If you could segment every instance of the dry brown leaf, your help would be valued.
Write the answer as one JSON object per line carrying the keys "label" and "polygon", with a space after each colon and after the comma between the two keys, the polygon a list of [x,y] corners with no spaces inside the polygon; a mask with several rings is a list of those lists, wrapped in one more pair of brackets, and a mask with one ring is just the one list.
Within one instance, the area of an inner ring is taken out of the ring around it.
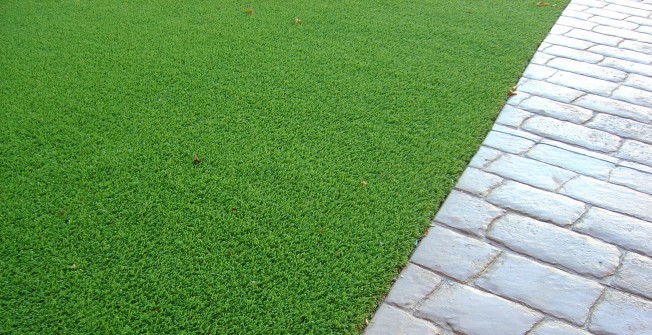
{"label": "dry brown leaf", "polygon": [[551,4],[547,2],[540,1],[535,4],[537,6],[550,6]]}
{"label": "dry brown leaf", "polygon": [[301,19],[297,17],[297,18],[294,19],[294,23],[296,24],[300,24],[302,23],[302,19]]}
{"label": "dry brown leaf", "polygon": [[249,15],[252,15],[253,13],[253,9],[245,9],[243,12]]}
{"label": "dry brown leaf", "polygon": [[196,165],[197,165],[201,163],[201,161],[197,155],[198,154],[194,154],[193,159],[193,164]]}
{"label": "dry brown leaf", "polygon": [[367,182],[363,180],[360,184],[361,184],[361,187],[366,187],[367,186]]}
{"label": "dry brown leaf", "polygon": [[76,269],[77,267],[77,265],[73,263],[73,264],[68,265],[68,268],[72,269]]}

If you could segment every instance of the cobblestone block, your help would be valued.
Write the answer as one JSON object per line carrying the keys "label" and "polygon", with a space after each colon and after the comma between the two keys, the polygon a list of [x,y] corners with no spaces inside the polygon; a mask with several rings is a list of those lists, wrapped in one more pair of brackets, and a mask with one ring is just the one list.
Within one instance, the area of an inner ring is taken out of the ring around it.
{"label": "cobblestone block", "polygon": [[620,158],[632,160],[639,163],[649,166],[652,166],[652,146],[650,145],[635,141],[627,140],[620,149],[616,156]]}
{"label": "cobblestone block", "polygon": [[560,25],[554,25],[551,29],[549,33],[549,34],[558,35],[562,35],[574,28]]}
{"label": "cobblestone block", "polygon": [[505,105],[496,120],[497,123],[513,127],[518,127],[522,124],[524,120],[533,115],[528,112],[510,105]]}
{"label": "cobblestone block", "polygon": [[648,173],[633,169],[625,167],[618,167],[612,171],[609,181],[616,184],[627,186],[638,191],[643,192],[648,194],[652,194],[652,173]]}
{"label": "cobblestone block", "polygon": [[524,138],[537,142],[543,139],[539,136],[526,131],[521,130],[503,126],[499,124],[494,124],[493,129],[495,131],[515,136],[522,138]]}
{"label": "cobblestone block", "polygon": [[621,19],[613,19],[600,16],[595,16],[588,18],[588,22],[589,21],[596,24],[613,27],[617,28],[633,30],[640,26],[632,22],[625,21]]}
{"label": "cobblestone block", "polygon": [[574,28],[577,28],[587,30],[591,30],[598,25],[582,19],[577,19],[566,15],[562,15],[557,21],[557,24],[559,24]]}
{"label": "cobblestone block", "polygon": [[641,26],[635,31],[650,35],[652,34],[652,27],[648,26]]}
{"label": "cobblestone block", "polygon": [[609,4],[603,1],[595,0],[574,0],[573,3],[575,4],[584,5],[589,7],[593,7],[602,8]]}
{"label": "cobblestone block", "polygon": [[584,324],[589,315],[589,309],[602,293],[602,287],[593,281],[577,276],[572,275],[557,269],[534,262],[525,258],[509,254],[503,254],[482,276],[475,281],[475,285],[503,297],[518,301],[578,325]]}
{"label": "cobblestone block", "polygon": [[652,43],[647,43],[635,41],[631,41],[627,40],[622,42],[619,46],[620,48],[634,51],[646,54],[648,54],[652,53]]}
{"label": "cobblestone block", "polygon": [[[621,186],[609,183],[588,177],[580,176],[565,184],[561,189],[560,193],[585,202],[604,208],[623,213],[628,213],[636,217],[646,220],[652,221],[652,211],[649,210],[652,208],[652,196]],[[622,200],[627,198],[627,202]]]}
{"label": "cobblestone block", "polygon": [[574,177],[575,173],[534,160],[512,155],[504,155],[494,161],[485,168],[486,171],[533,186],[552,191],[558,188],[564,183]]}
{"label": "cobblestone block", "polygon": [[[639,0],[606,0],[605,2],[616,4],[620,5],[639,9],[643,9],[645,11],[652,11],[652,3],[646,3],[646,0],[641,1]],[[641,13],[643,14],[638,14],[644,16],[650,14]],[[633,14],[631,15],[635,15],[637,14]]]}
{"label": "cobblestone block", "polygon": [[583,123],[593,117],[593,113],[589,110],[584,108],[543,98],[536,96],[532,96],[525,100],[519,105],[523,110],[555,118],[561,120],[568,121],[579,124]]}
{"label": "cobblestone block", "polygon": [[550,118],[538,116],[534,116],[523,123],[522,128],[535,134],[571,144],[581,146],[590,149],[605,152],[612,152],[618,149],[621,141],[619,137],[602,131],[592,129],[579,125]]}
{"label": "cobblestone block", "polygon": [[[518,107],[519,103],[525,99],[529,98],[530,95],[527,93],[519,91],[517,91],[517,94],[508,98],[507,103],[507,105]],[[520,79],[520,83],[522,81],[527,81],[528,79],[524,77]],[[539,53],[537,54],[541,54],[543,53]]]}
{"label": "cobblestone block", "polygon": [[637,122],[632,120],[606,114],[599,114],[585,125],[588,127],[605,131],[622,137],[629,138],[648,143],[652,143],[652,125]]}
{"label": "cobblestone block", "polygon": [[[469,166],[477,168],[482,168],[491,161],[499,157],[502,153],[501,151],[491,148],[485,146],[481,146],[470,162]],[[494,145],[496,141],[500,139],[494,139]]]}
{"label": "cobblestone block", "polygon": [[428,234],[420,243],[411,260],[414,263],[439,273],[441,273],[461,281],[466,281],[481,272],[484,268],[499,252],[499,250],[487,244],[438,226],[432,226],[429,230]]}
{"label": "cobblestone block", "polygon": [[652,259],[647,257],[630,252],[625,257],[621,267],[614,279],[613,285],[627,291],[652,299]]}
{"label": "cobblestone block", "polygon": [[[546,54],[542,52],[538,52],[531,58],[531,63],[542,65],[546,64],[548,60],[555,58],[555,56]],[[559,27],[561,26],[556,26]]]}
{"label": "cobblestone block", "polygon": [[533,330],[528,335],[591,335],[589,333],[577,328],[561,322],[549,320],[546,320],[540,324]]}
{"label": "cobblestone block", "polygon": [[[590,63],[597,63],[604,59],[604,56],[585,51],[558,45],[553,45],[542,51],[550,55],[568,58]],[[578,29],[573,29],[564,36],[601,44],[606,44],[600,40],[605,40],[611,45],[616,46],[620,41],[620,39],[587,31]]]}
{"label": "cobblestone block", "polygon": [[607,179],[611,170],[615,165],[611,163],[598,159],[552,146],[543,144],[538,144],[529,151],[526,156],[557,166],[582,174],[591,176],[603,180]]}
{"label": "cobblestone block", "polygon": [[652,238],[652,226],[647,222],[628,216],[595,207],[592,207],[577,225],[573,226],[574,230],[578,231],[605,241],[625,248],[643,253],[652,257],[652,243],[649,242]]}
{"label": "cobblestone block", "polygon": [[591,7],[589,7],[584,5],[574,4],[576,3],[569,3],[571,4],[567,5],[566,10],[580,11],[584,11]]}
{"label": "cobblestone block", "polygon": [[[624,40],[618,37],[610,36],[589,31],[580,29],[572,29],[564,36],[592,42],[599,44],[612,46],[616,46]],[[590,63],[596,63],[602,59],[603,59],[603,56],[588,52],[584,51],[584,54],[582,54],[578,57],[573,57],[567,53],[568,57],[566,58],[572,58],[581,61],[586,61]],[[564,55],[557,55],[560,56],[566,56]]]}
{"label": "cobblestone block", "polygon": [[588,76],[589,77],[605,80],[615,82],[621,82],[627,78],[627,73],[622,71],[597,65],[584,63],[569,59],[561,58],[556,58],[548,62],[548,66],[554,68]]}
{"label": "cobblestone block", "polygon": [[483,236],[489,224],[496,218],[504,214],[504,210],[494,206],[479,198],[457,191],[453,190],[435,217],[435,221],[440,222],[446,225],[472,234],[478,236]]}
{"label": "cobblestone block", "polygon": [[631,73],[634,73],[648,76],[652,76],[652,65],[647,65],[639,63],[621,59],[607,57],[603,61],[599,62],[599,65],[613,68],[617,69]]}
{"label": "cobblestone block", "polygon": [[603,8],[606,10],[613,11],[626,14],[643,17],[647,17],[647,13],[641,9],[613,4],[608,5]]}
{"label": "cobblestone block", "polygon": [[606,294],[604,300],[597,305],[590,320],[589,329],[592,333],[599,334],[630,335],[648,335],[652,334],[652,302],[639,298],[614,290],[609,290]]}
{"label": "cobblestone block", "polygon": [[534,64],[530,64],[526,69],[523,74],[523,76],[532,79],[538,80],[545,79],[549,77],[556,72],[556,70],[545,66]]}
{"label": "cobblestone block", "polygon": [[619,166],[626,167],[647,173],[652,174],[652,167],[650,166],[645,165],[629,161],[622,161],[618,163]]}
{"label": "cobblestone block", "polygon": [[420,307],[415,312],[416,316],[430,320],[437,324],[451,329],[458,333],[469,335],[524,335],[536,323],[542,319],[541,315],[520,305],[473,288],[455,283],[445,284]]}
{"label": "cobblestone block", "polygon": [[635,32],[630,29],[625,29],[617,28],[609,26],[605,26],[599,25],[594,28],[593,31],[599,33],[612,36],[620,37],[625,39],[638,41],[641,42],[649,42],[651,37],[647,34]]}
{"label": "cobblestone block", "polygon": [[554,100],[568,103],[583,95],[583,92],[570,88],[549,83],[544,81],[534,80],[530,80],[519,86],[518,90],[531,94],[540,96]]}
{"label": "cobblestone block", "polygon": [[411,335],[438,335],[443,334],[435,326],[423,320],[418,319],[399,309],[388,305],[384,304],[379,307],[364,333],[366,335],[388,335],[392,334]]}
{"label": "cobblestone block", "polygon": [[415,304],[426,297],[429,293],[433,291],[438,284],[441,283],[441,278],[433,273],[410,263],[402,271],[386,298],[386,302],[408,309]]}
{"label": "cobblestone block", "polygon": [[652,77],[639,75],[637,74],[630,74],[627,79],[624,83],[625,85],[646,91],[651,91],[652,93]]}
{"label": "cobblestone block", "polygon": [[652,119],[652,108],[649,108],[635,105],[621,101],[594,95],[586,95],[576,100],[573,104],[595,111],[632,119],[640,122],[649,123]]}
{"label": "cobblestone block", "polygon": [[621,86],[613,92],[613,98],[624,101],[639,105],[642,105],[649,108],[652,108],[652,91],[646,91],[638,89],[625,86]]}
{"label": "cobblestone block", "polygon": [[589,8],[584,12],[589,13],[595,15],[604,17],[618,20],[622,20],[630,16],[627,14],[616,12],[611,11],[600,8]]}
{"label": "cobblestone block", "polygon": [[489,146],[503,151],[515,154],[519,154],[525,152],[531,148],[535,143],[534,141],[527,139],[495,131],[490,131],[488,135],[484,140],[483,145]]}
{"label": "cobblestone block", "polygon": [[[623,48],[614,47],[602,45],[595,45],[597,46],[589,47],[588,51],[614,58],[645,64],[652,62],[652,55],[636,51],[623,49]],[[626,41],[620,44],[624,44]]]}
{"label": "cobblestone block", "polygon": [[645,18],[637,16],[630,16],[625,19],[625,20],[637,24],[647,26],[652,26],[652,18]]}
{"label": "cobblestone block", "polygon": [[578,11],[570,9],[567,7],[565,11],[563,12],[562,17],[568,17],[582,20],[586,20],[594,15],[587,13],[586,13],[582,11]]}
{"label": "cobblestone block", "polygon": [[563,266],[584,275],[590,275],[601,278],[614,273],[619,264],[620,258],[620,251],[614,246],[572,231],[522,216],[509,214],[500,218],[493,223],[486,237],[501,243],[511,249],[549,263]]}
{"label": "cobblestone block", "polygon": [[475,168],[469,167],[464,171],[455,188],[483,197],[490,192],[489,191],[502,183],[503,179],[495,175],[487,173]]}
{"label": "cobblestone block", "polygon": [[[487,201],[493,204],[501,207],[528,214],[533,217],[545,221],[549,221],[562,226],[570,225],[578,219],[585,211],[585,205],[581,202],[569,198],[561,195],[541,190],[522,184],[516,182],[506,181],[505,183],[492,191],[487,197]],[[550,208],[556,209],[552,212]]]}
{"label": "cobblestone block", "polygon": [[545,41],[548,43],[562,46],[581,50],[585,50],[590,47],[596,45],[594,43],[564,36],[555,34],[551,34],[546,37]]}
{"label": "cobblestone block", "polygon": [[548,82],[594,94],[604,96],[608,96],[618,87],[617,83],[607,81],[594,78],[565,71],[559,71],[547,79]]}

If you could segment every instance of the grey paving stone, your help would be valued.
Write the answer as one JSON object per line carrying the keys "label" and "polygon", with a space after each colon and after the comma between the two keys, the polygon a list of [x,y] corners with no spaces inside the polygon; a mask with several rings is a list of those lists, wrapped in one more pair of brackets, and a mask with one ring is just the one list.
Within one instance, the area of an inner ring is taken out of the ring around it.
{"label": "grey paving stone", "polygon": [[573,28],[565,26],[559,25],[554,25],[551,29],[549,33],[550,34],[558,35],[562,35],[566,33],[572,29]]}
{"label": "grey paving stone", "polygon": [[541,136],[536,135],[529,132],[504,126],[499,124],[494,124],[492,130],[495,131],[515,136],[522,138],[524,138],[537,142],[541,140]]}
{"label": "grey paving stone", "polygon": [[495,131],[490,131],[483,143],[483,145],[491,147],[507,152],[515,154],[519,154],[525,152],[531,148],[535,143],[534,141],[527,139]]}
{"label": "grey paving stone", "polygon": [[586,148],[603,152],[612,152],[618,149],[621,142],[620,138],[616,136],[599,130],[595,130],[587,127],[546,117],[538,116],[533,116],[524,122],[522,128],[535,134],[567,143],[580,146]]}
{"label": "grey paving stone", "polygon": [[644,76],[636,74],[630,74],[627,79],[624,83],[625,85],[639,89],[647,91],[652,91],[652,77],[648,76]]}
{"label": "grey paving stone", "polygon": [[609,4],[603,1],[595,0],[575,0],[571,3],[582,5],[584,5],[590,7],[595,7],[600,8],[604,7]]}
{"label": "grey paving stone", "polygon": [[648,173],[633,169],[625,167],[616,167],[612,172],[609,181],[616,184],[627,186],[638,191],[643,192],[648,194],[652,194],[652,173]]}
{"label": "grey paving stone", "polygon": [[[491,161],[499,157],[502,153],[501,151],[491,148],[485,146],[481,146],[470,162],[469,166],[477,168],[482,168]],[[495,145],[497,140],[501,140],[500,138],[496,139],[494,136],[493,140]]]}
{"label": "grey paving stone", "polygon": [[616,245],[652,256],[652,243],[649,242],[652,240],[652,225],[645,221],[599,208],[593,206],[579,223],[572,227],[575,230],[597,238]]}
{"label": "grey paving stone", "polygon": [[[573,29],[564,35],[567,37],[569,37],[588,41],[600,44],[612,46],[616,46],[624,40],[620,37],[616,37],[597,33],[590,31],[579,29]],[[571,58],[581,61],[586,61],[590,63],[596,63],[605,57],[589,52],[586,52],[580,56],[572,57],[566,57]],[[558,54],[558,56],[566,56],[564,55]]]}
{"label": "grey paving stone", "polygon": [[607,162],[616,164],[623,162],[619,159],[603,153],[583,148],[571,145],[561,142],[549,139],[543,139],[538,143],[553,146],[565,150],[580,154]]}
{"label": "grey paving stone", "polygon": [[556,70],[548,67],[536,64],[529,64],[525,71],[524,70],[523,76],[529,78],[538,80],[545,79],[549,77],[556,72]]}
{"label": "grey paving stone", "polygon": [[[578,11],[570,9],[567,7],[565,11],[563,12],[562,17],[568,17],[582,20],[586,20],[593,16],[592,14],[586,13],[582,11]],[[564,23],[559,23],[562,24]]]}
{"label": "grey paving stone", "polygon": [[598,25],[596,23],[592,23],[583,19],[579,19],[563,15],[557,20],[556,24],[559,24],[571,27],[576,28],[587,30],[591,30]]}
{"label": "grey paving stone", "polygon": [[539,314],[520,305],[482,291],[455,283],[445,284],[420,307],[415,312],[416,316],[430,320],[439,325],[450,328],[456,332],[467,335],[523,335],[536,323],[543,318]]}
{"label": "grey paving stone", "polygon": [[588,127],[601,130],[623,137],[637,140],[648,143],[652,143],[652,125],[638,122],[632,120],[606,114],[599,114],[585,125]]}
{"label": "grey paving stone", "polygon": [[638,32],[644,33],[649,35],[652,34],[652,27],[650,26],[641,26],[635,30]]}
{"label": "grey paving stone", "polygon": [[[585,211],[585,205],[581,202],[569,198],[561,195],[541,190],[519,183],[510,181],[506,181],[505,183],[492,191],[487,197],[487,201],[500,207],[511,209],[518,212],[525,213],[540,220],[549,221],[562,226],[570,225],[578,219]],[[556,209],[553,211],[549,210],[552,208]]]}
{"label": "grey paving stone", "polygon": [[[514,106],[518,106],[522,100],[527,99],[530,95],[527,93],[519,91],[517,91],[517,94],[510,97],[508,99],[506,104],[509,105]],[[528,79],[523,77],[519,80],[522,81],[527,81]]]}
{"label": "grey paving stone", "polygon": [[519,108],[513,107],[515,106],[505,105],[496,120],[496,124],[497,123],[513,127],[519,127],[526,118],[532,116],[532,114]]}
{"label": "grey paving stone", "polygon": [[575,327],[569,325],[565,323],[551,320],[546,320],[540,324],[533,330],[528,335],[589,335],[591,334]]}
{"label": "grey paving stone", "polygon": [[608,177],[611,170],[615,165],[611,163],[598,159],[552,146],[543,144],[538,144],[529,151],[526,155],[532,158],[582,174],[591,176],[599,179],[604,180]]}
{"label": "grey paving stone", "polygon": [[[553,45],[543,51],[547,54],[591,63],[597,63],[604,59],[604,56],[585,51],[558,45]],[[600,40],[606,40],[608,44],[614,46],[621,42],[619,38],[599,34],[579,29],[573,29],[563,36],[602,44],[606,44]]]}
{"label": "grey paving stone", "polygon": [[614,19],[608,18],[601,16],[594,16],[587,19],[590,22],[601,25],[624,29],[628,29],[633,30],[639,27],[639,25],[632,22],[625,21],[621,19]]}
{"label": "grey paving stone", "polygon": [[482,197],[489,193],[489,191],[502,183],[503,179],[495,175],[487,173],[478,169],[469,166],[464,172],[457,183],[456,188]]}
{"label": "grey paving stone", "polygon": [[560,265],[584,275],[590,275],[601,278],[614,273],[619,264],[621,252],[614,246],[581,234],[540,221],[514,214],[508,214],[495,221],[488,232],[487,237],[500,243],[511,249],[551,264]]}
{"label": "grey paving stone", "polygon": [[395,307],[384,304],[379,307],[364,333],[366,335],[395,335],[399,334],[404,335],[439,335],[443,333],[433,325],[426,321],[418,319]]}
{"label": "grey paving stone", "polygon": [[602,288],[599,284],[579,276],[575,276],[554,268],[540,264],[522,257],[504,253],[482,276],[475,281],[475,285],[503,297],[518,301],[578,325],[584,324],[589,315],[589,309],[602,293]]}
{"label": "grey paving stone", "polygon": [[387,296],[385,301],[407,309],[426,297],[426,295],[433,291],[438,284],[441,283],[441,278],[435,274],[418,266],[409,263],[403,270]]}
{"label": "grey paving stone", "polygon": [[[652,62],[652,55],[641,52],[631,50],[627,50],[620,47],[614,47],[602,45],[597,45],[595,46],[591,47],[587,50],[592,52],[613,58],[621,59],[639,63],[646,64]],[[624,41],[621,45],[625,43],[629,41]]]}
{"label": "grey paving stone", "polygon": [[636,16],[645,17],[647,17],[647,13],[643,10],[636,8],[625,6],[618,5],[614,4],[610,4],[606,6],[605,5],[604,9],[608,10]]}
{"label": "grey paving stone", "polygon": [[646,54],[648,54],[652,53],[652,43],[647,43],[635,41],[631,41],[627,40],[622,42],[619,46],[620,48],[634,51]]}
{"label": "grey paving stone", "polygon": [[444,224],[472,234],[478,236],[483,236],[489,224],[496,218],[504,214],[504,210],[494,206],[479,198],[457,191],[453,190],[449,195],[445,202],[436,215],[435,220]]}
{"label": "grey paving stone", "polygon": [[585,202],[604,208],[623,213],[627,213],[633,216],[646,220],[652,221],[652,196],[621,186],[609,183],[580,175],[580,176],[568,182],[561,188],[560,193]]}
{"label": "grey paving stone", "polygon": [[589,324],[589,329],[592,333],[601,334],[630,335],[648,335],[652,334],[652,302],[639,298],[614,290],[609,290],[606,294],[604,300],[599,303],[594,311]]}
{"label": "grey paving stone", "polygon": [[551,59],[555,58],[555,56],[551,55],[541,52],[537,52],[532,58],[530,62],[535,64],[544,65],[544,64]]}
{"label": "grey paving stone", "polygon": [[611,82],[573,73],[560,70],[546,80],[551,83],[567,87],[602,96],[608,96],[618,87],[618,83]]}
{"label": "grey paving stone", "polygon": [[[584,11],[590,8],[590,7],[584,5],[580,5],[572,2],[571,3],[567,5],[566,10],[580,11]],[[563,16],[563,13],[562,14]]]}
{"label": "grey paving stone", "polygon": [[618,163],[619,166],[626,167],[647,173],[652,174],[652,167],[650,166],[645,165],[629,161],[622,161]]}
{"label": "grey paving stone", "polygon": [[485,168],[486,171],[533,186],[552,191],[558,188],[564,183],[574,177],[575,173],[534,160],[513,155],[506,154],[494,161]]}
{"label": "grey paving stone", "polygon": [[622,147],[620,149],[616,156],[620,158],[632,160],[639,163],[649,166],[652,166],[652,146],[648,144],[630,140],[626,140]]}
{"label": "grey paving stone", "polygon": [[581,50],[585,50],[590,47],[595,45],[595,43],[577,39],[555,34],[551,34],[546,37],[545,41],[548,43],[562,46]]}
{"label": "grey paving stone", "polygon": [[589,77],[615,82],[621,82],[626,79],[628,74],[622,71],[593,64],[590,64],[560,57],[552,60],[546,64],[550,67],[575,73],[588,76]]}
{"label": "grey paving stone", "polygon": [[622,20],[630,16],[630,15],[603,9],[601,8],[590,8],[586,10],[585,11],[585,12],[596,15],[604,17],[618,20]]}
{"label": "grey paving stone", "polygon": [[537,80],[530,80],[519,86],[517,90],[554,100],[568,103],[583,95],[585,93],[574,89]]}
{"label": "grey paving stone", "polygon": [[648,26],[652,26],[652,18],[645,18],[637,16],[630,16],[625,19],[625,20],[631,22],[641,25]]}
{"label": "grey paving stone", "polygon": [[[605,2],[621,5],[638,9],[642,9],[645,11],[652,11],[652,4],[646,4],[645,1],[635,0],[634,1],[630,0],[606,0]],[[648,15],[644,13],[643,12],[642,16]],[[637,14],[632,14],[635,15]]]}
{"label": "grey paving stone", "polygon": [[543,98],[536,96],[532,96],[525,100],[519,105],[521,109],[538,114],[552,117],[561,120],[568,121],[579,124],[583,123],[593,117],[593,112],[587,109],[569,104]]}
{"label": "grey paving stone", "polygon": [[578,99],[573,103],[576,105],[581,106],[593,111],[600,112],[632,119],[640,122],[649,123],[652,119],[652,108],[649,108],[635,105],[621,101],[594,95],[587,95]]}
{"label": "grey paving stone", "polygon": [[627,291],[638,294],[652,300],[652,259],[647,257],[630,252],[625,257],[622,265],[614,279],[613,285]]}
{"label": "grey paving stone", "polygon": [[625,29],[608,26],[599,25],[592,29],[594,32],[601,33],[607,35],[619,37],[626,39],[631,40],[642,42],[649,42],[651,37],[647,34],[636,32],[629,29]]}
{"label": "grey paving stone", "polygon": [[621,86],[613,92],[613,98],[620,100],[647,107],[652,109],[652,91],[645,91],[643,90],[625,86]]}
{"label": "grey paving stone", "polygon": [[411,261],[416,264],[451,277],[461,281],[465,281],[478,274],[499,252],[499,250],[487,244],[438,226],[432,226],[429,230],[428,234],[420,243],[412,257]]}
{"label": "grey paving stone", "polygon": [[621,59],[607,57],[603,61],[599,62],[599,65],[613,68],[628,72],[633,73],[649,76],[652,76],[652,65],[648,65]]}

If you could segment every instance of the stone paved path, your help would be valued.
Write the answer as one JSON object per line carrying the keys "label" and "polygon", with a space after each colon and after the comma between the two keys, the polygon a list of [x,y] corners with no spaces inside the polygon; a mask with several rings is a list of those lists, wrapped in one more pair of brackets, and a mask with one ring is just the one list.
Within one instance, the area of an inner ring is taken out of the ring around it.
{"label": "stone paved path", "polygon": [[390,334],[421,335],[435,334],[508,335],[652,334],[652,0],[573,0],[537,52],[519,83],[518,94],[510,98],[480,149],[436,216],[432,226],[365,331],[366,335]]}

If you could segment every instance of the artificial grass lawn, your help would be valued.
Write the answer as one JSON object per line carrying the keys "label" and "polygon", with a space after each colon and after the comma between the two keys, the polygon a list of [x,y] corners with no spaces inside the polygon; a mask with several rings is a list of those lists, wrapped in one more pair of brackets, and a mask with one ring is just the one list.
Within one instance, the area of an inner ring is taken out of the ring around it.
{"label": "artificial grass lawn", "polygon": [[[369,317],[433,216],[487,132],[512,86],[564,5],[538,7],[534,1],[497,0],[479,1],[422,0],[412,1],[221,1],[3,0],[0,9],[0,334],[355,334]],[[193,154],[203,161],[194,166]]]}

